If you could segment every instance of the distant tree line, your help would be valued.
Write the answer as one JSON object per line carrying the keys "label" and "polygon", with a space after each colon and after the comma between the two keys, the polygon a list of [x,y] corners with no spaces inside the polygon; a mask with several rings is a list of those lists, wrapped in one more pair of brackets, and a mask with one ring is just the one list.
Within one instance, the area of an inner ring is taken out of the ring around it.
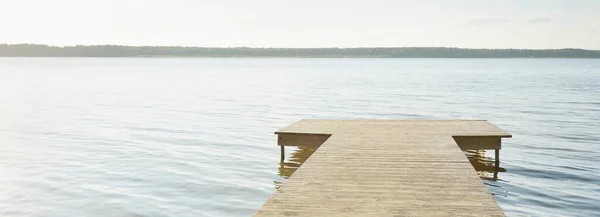
{"label": "distant tree line", "polygon": [[0,44],[0,57],[327,57],[342,58],[346,57],[383,58],[600,58],[600,50],[568,49],[546,49],[542,50],[524,49],[472,49],[437,47],[424,47],[370,48],[251,48],[245,47],[223,48],[201,47],[157,46],[120,46],[116,45],[68,46],[63,47],[32,44]]}

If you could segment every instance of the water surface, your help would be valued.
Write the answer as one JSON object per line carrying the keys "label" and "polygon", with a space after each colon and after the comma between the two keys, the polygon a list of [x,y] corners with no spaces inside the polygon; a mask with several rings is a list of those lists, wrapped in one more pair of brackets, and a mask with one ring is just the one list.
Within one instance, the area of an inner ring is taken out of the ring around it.
{"label": "water surface", "polygon": [[486,119],[513,134],[514,138],[504,140],[500,164],[507,171],[500,173],[497,180],[486,178],[485,158],[479,154],[485,169],[480,169],[484,181],[508,216],[590,216],[600,214],[600,175],[597,168],[600,155],[600,61],[592,59],[263,59],[53,58],[1,58],[0,63],[0,216],[250,216],[275,190],[276,184],[294,171],[279,167],[279,151],[273,131],[304,118],[356,119],[360,118],[445,119],[453,118]]}

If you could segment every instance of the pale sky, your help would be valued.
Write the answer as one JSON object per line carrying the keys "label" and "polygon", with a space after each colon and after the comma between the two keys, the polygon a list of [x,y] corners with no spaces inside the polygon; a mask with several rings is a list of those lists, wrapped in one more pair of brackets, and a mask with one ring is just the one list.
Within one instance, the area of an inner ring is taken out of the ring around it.
{"label": "pale sky", "polygon": [[600,49],[600,0],[416,0],[412,1],[392,0],[190,0],[0,0],[0,43],[32,43],[58,45],[96,44],[145,45],[163,45],[233,47],[239,46],[258,47],[377,47],[434,46],[476,48],[573,48]]}

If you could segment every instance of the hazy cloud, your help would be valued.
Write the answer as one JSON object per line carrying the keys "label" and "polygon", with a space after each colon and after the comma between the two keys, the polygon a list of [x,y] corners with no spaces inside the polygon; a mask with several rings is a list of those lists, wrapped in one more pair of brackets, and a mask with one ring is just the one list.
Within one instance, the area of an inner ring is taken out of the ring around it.
{"label": "hazy cloud", "polygon": [[473,19],[466,22],[468,25],[481,26],[492,25],[509,23],[510,22],[508,19],[494,18],[476,18],[478,19]]}
{"label": "hazy cloud", "polygon": [[529,20],[529,23],[532,24],[539,24],[553,22],[553,20],[549,18],[536,18]]}

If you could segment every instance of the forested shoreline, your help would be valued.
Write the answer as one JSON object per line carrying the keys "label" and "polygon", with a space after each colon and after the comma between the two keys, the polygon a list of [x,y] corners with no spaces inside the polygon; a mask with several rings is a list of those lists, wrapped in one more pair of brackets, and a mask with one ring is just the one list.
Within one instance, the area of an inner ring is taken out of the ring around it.
{"label": "forested shoreline", "polygon": [[34,44],[0,44],[0,57],[263,57],[318,58],[600,58],[600,50],[566,49],[477,49],[434,47],[376,47],[354,48],[260,48],[238,47],[228,48],[206,47],[153,46],[136,46],[102,45],[53,46]]}

